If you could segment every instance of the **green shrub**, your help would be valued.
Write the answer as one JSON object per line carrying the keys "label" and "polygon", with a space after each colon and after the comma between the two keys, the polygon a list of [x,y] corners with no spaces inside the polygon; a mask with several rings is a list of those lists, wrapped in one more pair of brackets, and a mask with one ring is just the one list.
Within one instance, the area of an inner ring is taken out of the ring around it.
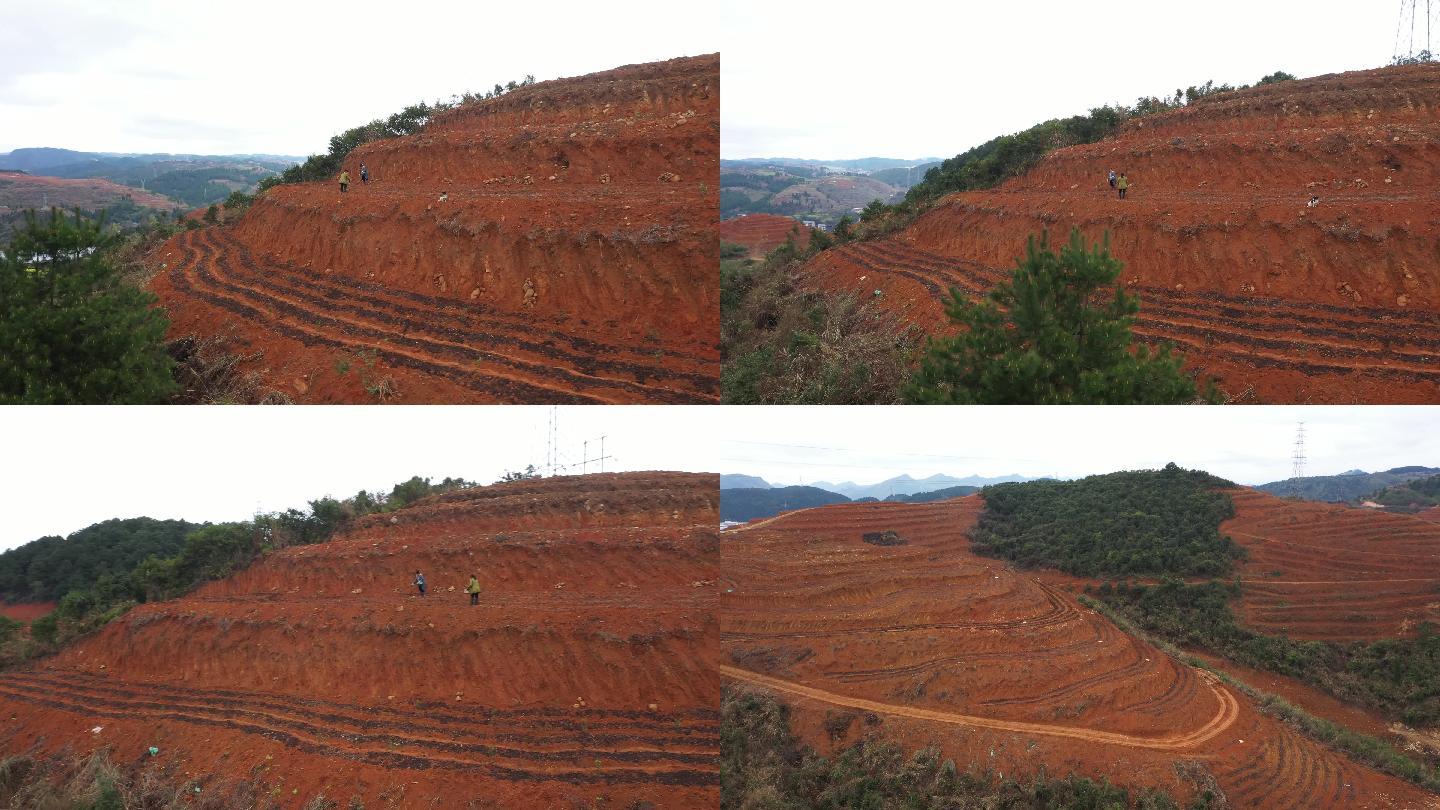
{"label": "green shrub", "polygon": [[1177,404],[1196,400],[1196,383],[1181,371],[1182,358],[1170,354],[1168,346],[1152,353],[1147,346],[1133,344],[1132,330],[1139,301],[1114,284],[1124,266],[1109,254],[1108,240],[1088,251],[1078,228],[1058,254],[1050,249],[1047,234],[1028,241],[1026,258],[1019,262],[1010,280],[1002,282],[983,298],[972,301],[964,291],[953,289],[945,310],[960,333],[930,341],[920,367],[904,391],[909,402],[926,404]]}
{"label": "green shrub", "polygon": [[164,402],[175,388],[163,342],[168,324],[153,295],[123,283],[119,269],[105,253],[116,239],[105,231],[102,220],[85,219],[77,210],[72,219],[52,208],[48,222],[42,223],[36,212],[27,212],[25,226],[14,234],[0,261],[0,374],[0,404],[115,404]]}

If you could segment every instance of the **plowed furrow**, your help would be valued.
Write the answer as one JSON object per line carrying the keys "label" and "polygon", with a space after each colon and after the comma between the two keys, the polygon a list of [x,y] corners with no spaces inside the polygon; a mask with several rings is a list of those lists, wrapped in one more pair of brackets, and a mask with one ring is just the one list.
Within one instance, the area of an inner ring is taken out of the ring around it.
{"label": "plowed furrow", "polygon": [[[1251,367],[1298,371],[1310,374],[1347,374],[1359,372],[1409,382],[1440,382],[1440,357],[1430,351],[1440,346],[1440,340],[1400,331],[1400,324],[1384,322],[1343,322],[1331,319],[1332,326],[1282,324],[1246,316],[1244,309],[1232,305],[1220,307],[1211,312],[1172,305],[1143,306],[1133,331],[1146,343],[1170,342],[1191,351],[1228,356]],[[953,286],[972,296],[984,295],[1000,277],[996,271],[979,272],[918,265],[868,243],[844,248],[844,259],[871,272],[897,275],[917,283],[938,300],[948,300],[948,290]],[[1279,339],[1260,336],[1255,333],[1282,332],[1309,335],[1311,339]],[[1254,299],[1259,312],[1277,305],[1270,299]],[[1404,326],[1434,335],[1433,327],[1417,323]],[[1142,288],[1136,291],[1145,299],[1157,288]],[[1315,362],[1316,357],[1331,362]]]}
{"label": "plowed furrow", "polygon": [[[1440,313],[1416,312],[1373,307],[1346,306],[1266,296],[1238,296],[1212,291],[1182,290],[1146,285],[1129,288],[1142,293],[1146,300],[1160,302],[1194,313],[1220,317],[1252,318],[1282,310],[1298,315],[1296,329],[1316,324],[1343,328],[1363,327],[1366,332],[1407,329],[1406,336],[1431,336],[1440,324]],[[1011,270],[989,267],[965,259],[946,257],[894,242],[862,243],[901,264],[925,267],[940,273],[954,273],[958,267],[966,274],[981,277],[988,286],[1010,277]]]}
{"label": "plowed furrow", "polygon": [[[230,277],[244,285],[276,296],[297,300],[332,311],[345,311],[364,320],[376,321],[398,328],[401,334],[422,333],[441,340],[466,346],[511,346],[592,378],[596,369],[667,383],[683,383],[698,391],[712,393],[716,385],[715,375],[678,371],[642,361],[641,351],[587,341],[589,351],[582,353],[564,349],[555,344],[574,344],[576,339],[538,323],[512,324],[490,319],[478,321],[484,331],[465,325],[478,322],[474,313],[445,314],[439,311],[400,303],[368,292],[344,289],[270,265],[258,269],[246,248],[232,241],[215,248],[236,256],[239,270]],[[623,384],[645,392],[660,385],[636,386],[628,380],[599,376],[607,382]],[[667,354],[698,362],[697,358],[671,351]],[[615,359],[625,355],[635,355],[631,360]],[[514,362],[535,365],[521,358]]]}
{"label": "plowed furrow", "polygon": [[[1370,353],[1425,358],[1424,349],[1440,349],[1440,340],[1435,337],[1440,318],[1430,319],[1423,314],[1409,315],[1388,310],[1328,308],[1324,305],[1290,302],[1283,299],[1225,297],[1218,294],[1186,293],[1155,287],[1141,286],[1130,289],[1142,297],[1142,308],[1136,322],[1156,326],[1195,320],[1209,329],[1210,336],[1227,335],[1242,341],[1257,332],[1289,333],[1313,336],[1321,341],[1292,341],[1288,343],[1341,349],[1354,342],[1368,344]],[[858,263],[875,272],[898,272],[925,285],[933,294],[954,285],[973,295],[984,294],[1010,274],[961,260],[939,259],[918,261],[907,257],[898,248],[867,244],[853,248],[869,259]],[[1294,309],[1294,317],[1286,320],[1273,320],[1275,309]],[[1396,351],[1395,344],[1423,350],[1408,353]],[[1338,311],[1349,318],[1332,317]],[[1237,323],[1240,328],[1224,328]]]}
{"label": "plowed furrow", "polygon": [[1033,658],[1043,659],[1083,649],[1093,649],[1097,641],[1093,638],[1054,647],[1016,651],[1012,650],[984,653],[969,653],[932,659],[908,665],[860,670],[831,670],[823,673],[824,677],[843,682],[860,682],[917,675],[940,669],[947,669],[973,661],[994,660],[1008,662]]}
{"label": "plowed furrow", "polygon": [[[231,297],[194,288],[178,268],[170,272],[171,283],[179,291],[212,306],[228,311],[267,330],[294,340],[308,347],[320,346],[346,351],[369,350],[392,365],[444,379],[474,391],[495,397],[503,401],[554,404],[587,404],[605,401],[594,397],[557,391],[504,378],[487,376],[460,368],[436,363],[378,345],[352,340],[338,339],[306,323],[296,324],[278,320],[260,308]],[[389,342],[405,344],[408,340],[391,336]],[[350,330],[340,329],[343,335]]]}
{"label": "plowed furrow", "polygon": [[[144,720],[170,720],[255,734],[310,752],[392,767],[416,768],[443,767],[482,771],[495,778],[514,780],[550,780],[591,782],[638,781],[667,776],[682,778],[712,775],[705,771],[665,769],[663,764],[715,764],[714,756],[578,748],[565,751],[530,751],[483,744],[344,732],[313,724],[272,717],[263,713],[221,709],[181,711],[167,704],[105,699],[82,693],[71,694],[48,692],[44,697],[0,682],[0,696],[86,716]],[[573,770],[556,767],[531,768],[495,765],[496,759],[542,763],[566,763],[574,765],[600,760],[603,766]],[[395,747],[408,747],[452,755],[446,756],[395,751]],[[646,767],[603,767],[606,760]],[[456,756],[476,756],[483,761],[456,760]],[[388,748],[364,748],[368,745],[382,745]]]}
{"label": "plowed furrow", "polygon": [[[1130,648],[1133,659],[1118,669],[1106,669],[1088,677],[1044,692],[1037,692],[1024,697],[987,699],[980,701],[980,705],[990,706],[1011,705],[1029,705],[1049,702],[1110,681],[1121,683],[1131,683],[1131,676],[1137,676],[1149,669],[1151,665],[1131,643]],[[1095,669],[1094,664],[1086,670]]]}
{"label": "plowed furrow", "polygon": [[[571,401],[612,402],[632,401],[637,398],[676,403],[695,401],[694,395],[663,389],[648,388],[633,383],[583,376],[550,366],[520,362],[495,353],[374,328],[358,321],[321,315],[315,307],[329,306],[323,299],[297,302],[224,280],[211,268],[212,259],[222,272],[228,270],[227,258],[202,241],[193,268],[194,278],[209,287],[208,293],[248,307],[263,320],[277,322],[282,318],[320,338],[335,334],[363,338],[370,342],[355,348],[377,350],[389,358],[402,349],[420,355],[412,358],[433,366],[448,365],[455,372],[527,393],[521,402],[553,401],[558,397]],[[498,375],[487,375],[472,366],[481,362],[525,373],[529,381]],[[577,394],[547,385],[556,379],[571,390],[580,389],[594,393]],[[181,271],[177,277],[184,282],[183,289],[199,293]],[[607,389],[618,389],[624,394],[604,393]],[[178,274],[172,271],[172,281]]]}
{"label": "plowed furrow", "polygon": [[[404,308],[399,310],[420,320],[439,317],[450,319],[458,319],[509,335],[534,336],[537,331],[546,339],[566,345],[581,357],[632,354],[642,353],[633,348],[570,334],[558,329],[558,322],[513,315],[481,305],[460,302],[453,299],[436,297],[349,277],[345,275],[325,274],[287,262],[278,264],[266,260],[263,271],[287,275],[297,283],[307,283],[320,292],[333,291],[342,295],[361,294],[387,308]],[[662,347],[644,350],[644,354],[659,355],[692,362],[699,362],[692,352]],[[249,248],[223,232],[219,238],[227,248],[232,246],[243,257],[251,257]],[[247,258],[253,268],[257,262]]]}
{"label": "plowed furrow", "polygon": [[[46,677],[37,673],[14,673],[5,679],[10,683],[77,694],[84,693],[112,699],[163,701],[165,706],[258,710],[335,727],[343,726],[367,732],[394,730],[412,734],[418,730],[454,737],[453,727],[468,737],[484,735],[492,739],[525,744],[568,743],[579,737],[591,745],[638,744],[655,747],[670,746],[681,748],[710,745],[717,728],[692,721],[678,729],[679,716],[654,716],[642,719],[615,718],[602,710],[575,711],[564,720],[542,718],[529,714],[516,716],[478,707],[467,715],[428,708],[422,713],[406,712],[377,707],[289,700],[277,695],[177,689],[166,686],[119,685],[102,679]],[[549,736],[533,733],[547,729],[555,732]]]}

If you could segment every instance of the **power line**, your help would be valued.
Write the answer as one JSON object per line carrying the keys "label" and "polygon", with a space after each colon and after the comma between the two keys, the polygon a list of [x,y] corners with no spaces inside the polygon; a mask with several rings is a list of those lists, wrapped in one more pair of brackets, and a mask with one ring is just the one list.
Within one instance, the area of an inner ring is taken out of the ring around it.
{"label": "power line", "polygon": [[1304,477],[1306,460],[1305,449],[1305,439],[1304,422],[1300,421],[1298,425],[1292,458],[1292,479],[1298,480]]}

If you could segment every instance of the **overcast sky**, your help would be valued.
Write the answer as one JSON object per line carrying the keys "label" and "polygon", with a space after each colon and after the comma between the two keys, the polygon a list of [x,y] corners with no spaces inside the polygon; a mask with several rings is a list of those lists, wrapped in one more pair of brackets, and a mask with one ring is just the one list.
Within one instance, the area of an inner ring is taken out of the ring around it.
{"label": "overcast sky", "polygon": [[[1249,84],[1279,69],[1303,77],[1383,66],[1394,56],[1400,5],[1392,0],[1209,0],[1199,3],[1122,0],[945,3],[928,0],[830,0],[820,3],[777,3],[770,0],[723,0],[719,5],[724,96],[722,158],[795,157],[834,159],[879,156],[900,158],[949,157],[996,136],[1018,131],[1045,120],[1083,113],[1106,103],[1132,103],[1141,95],[1171,95],[1176,89],[1206,82]],[[1424,0],[1416,32],[1423,42]],[[1410,33],[1407,21],[1400,49],[1408,49]]]}
{"label": "overcast sky", "polygon": [[534,75],[540,80],[579,75],[624,65],[719,51],[714,7],[653,0],[527,2],[510,3],[347,0],[250,0],[241,4],[162,0],[5,0],[0,9],[0,154],[17,147],[50,146],[89,151],[309,154],[326,150],[330,136],[422,100],[429,101]]}
{"label": "overcast sky", "polygon": [[1362,407],[1282,406],[1244,407],[824,407],[770,408],[759,419],[752,408],[726,408],[711,417],[722,457],[714,465],[720,472],[759,475],[774,485],[853,481],[867,485],[907,473],[919,479],[940,472],[956,476],[1019,474],[1029,476],[1077,477],[1126,469],[1155,469],[1172,461],[1186,468],[1202,469],[1245,485],[1290,478],[1298,421],[1305,421],[1308,475],[1330,475],[1357,468],[1373,471],[1408,465],[1440,466],[1440,407]]}
{"label": "overcast sky", "polygon": [[[302,507],[320,496],[348,497],[362,489],[383,491],[415,474],[438,481],[448,476],[490,483],[507,471],[545,465],[549,406],[467,407],[261,407],[148,408],[0,407],[0,435],[6,436],[6,463],[0,466],[0,489],[5,519],[0,525],[0,549],[8,549],[43,536],[64,535],[110,517],[181,518],[197,522],[247,519],[256,513]],[[581,463],[587,439],[589,458],[599,457],[599,437],[605,434],[606,471],[657,469],[715,473],[717,446],[712,432],[698,427],[708,408],[700,406],[569,407],[558,408],[558,442],[564,464]]]}

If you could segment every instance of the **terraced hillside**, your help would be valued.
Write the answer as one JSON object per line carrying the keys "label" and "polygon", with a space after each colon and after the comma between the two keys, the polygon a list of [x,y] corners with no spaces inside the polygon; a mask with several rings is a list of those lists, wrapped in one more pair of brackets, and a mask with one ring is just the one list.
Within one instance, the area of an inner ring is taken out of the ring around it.
{"label": "terraced hillside", "polygon": [[[1113,252],[1126,266],[1122,280],[1143,302],[1136,334],[1147,342],[1170,341],[1185,353],[1192,368],[1220,378],[1223,390],[1242,402],[1440,402],[1440,194],[1435,191],[1440,159],[1440,64],[1332,75],[1211,96],[1174,112],[1131,120],[1114,139],[1055,151],[1028,173],[993,190],[952,194],[906,230],[879,241],[823,252],[808,268],[817,285],[883,293],[886,306],[931,330],[944,328],[942,297],[951,285],[978,295],[1009,274],[1030,236],[1046,230],[1059,242],[1076,226],[1092,241],[1110,233]],[[1116,200],[1105,179],[1110,169],[1127,172],[1133,184],[1127,200]],[[1319,207],[1306,207],[1312,195],[1320,197]]]}
{"label": "terraced hillside", "polygon": [[[718,290],[713,278],[718,257],[719,60],[713,55],[636,66],[528,86],[441,114],[417,135],[373,142],[354,150],[344,162],[354,181],[345,195],[332,182],[283,185],[268,191],[236,223],[178,237],[153,252],[154,288],[172,317],[174,335],[232,333],[269,386],[303,402],[703,402],[718,399]],[[361,162],[370,170],[371,182],[358,182]]]}
{"label": "terraced hillside", "polygon": [[808,246],[810,231],[794,218],[767,214],[751,214],[722,221],[718,227],[721,241],[742,245],[748,248],[750,257],[758,259],[786,242],[787,238],[793,239],[796,246],[802,249]]}
{"label": "terraced hillside", "polygon": [[[591,806],[603,796],[603,806],[711,807],[718,801],[717,548],[718,481],[714,475],[642,473],[556,478],[483,487],[429,498],[397,512],[370,516],[336,541],[275,552],[247,570],[176,601],[146,604],[51,660],[0,676],[4,753],[113,746],[116,762],[130,762],[154,744],[160,764],[208,783],[231,777],[253,778],[297,807],[319,793],[344,804],[355,795],[368,807],[460,806],[475,798],[496,807]],[[462,589],[473,572],[484,588],[478,606],[471,607]],[[422,599],[410,584],[416,568],[426,573],[431,593]]]}
{"label": "terraced hillside", "polygon": [[1246,583],[1239,603],[1242,623],[1260,632],[1302,639],[1365,640],[1411,635],[1422,620],[1440,624],[1440,524],[1414,516],[1308,501],[1290,501],[1246,488],[1230,492],[1237,514],[1220,528],[1248,550],[1241,572]]}
{"label": "terraced hillside", "polygon": [[[970,553],[966,534],[983,507],[978,495],[950,501],[920,504],[844,504],[799,511],[727,532],[720,543],[725,583],[721,633],[725,677],[772,692],[795,707],[796,731],[823,752],[837,743],[826,728],[830,721],[853,713],[856,735],[876,731],[911,748],[935,741],[945,756],[1010,775],[1035,773],[1103,775],[1122,785],[1157,787],[1185,795],[1193,785],[1180,769],[1209,771],[1234,808],[1440,807],[1440,798],[1362,766],[1257,713],[1246,697],[1131,637],[1044,580]],[[895,531],[905,543],[881,547],[864,541],[865,533]]]}

